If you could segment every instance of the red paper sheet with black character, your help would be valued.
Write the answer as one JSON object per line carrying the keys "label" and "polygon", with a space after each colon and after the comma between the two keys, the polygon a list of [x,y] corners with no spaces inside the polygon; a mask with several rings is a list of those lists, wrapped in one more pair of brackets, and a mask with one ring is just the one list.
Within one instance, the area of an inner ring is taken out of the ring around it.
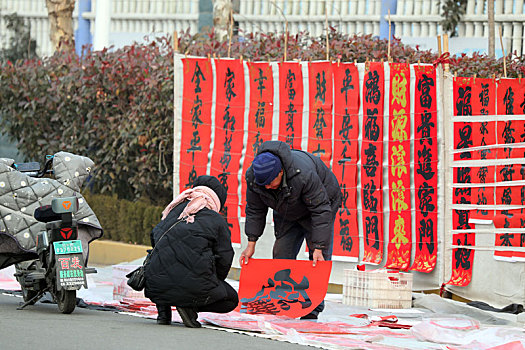
{"label": "red paper sheet with black character", "polygon": [[186,58],[182,59],[183,67],[183,81],[184,87],[183,91],[182,112],[183,117],[180,132],[181,138],[179,176],[179,193],[190,187],[198,176],[206,174],[211,140],[211,115],[213,84],[213,78],[211,62],[208,58]]}
{"label": "red paper sheet with black character", "polygon": [[228,194],[225,206],[221,211],[224,215],[231,230],[232,243],[240,244],[240,232],[238,211],[239,207],[238,189],[239,185],[239,175],[241,153],[243,149],[244,127],[245,90],[243,63],[239,60],[216,59],[215,63],[216,67],[216,101],[214,147],[211,162],[211,175],[216,176],[226,188]]}
{"label": "red paper sheet with black character", "polygon": [[333,64],[334,88],[334,157],[332,169],[340,184],[343,197],[342,205],[335,219],[334,234],[333,256],[334,260],[346,260],[357,261],[359,254],[359,238],[357,204],[357,164],[359,157],[358,149],[359,125],[359,77],[357,67],[352,63]]}
{"label": "red paper sheet with black character", "polygon": [[236,311],[249,314],[272,314],[294,318],[303,316],[309,313],[322,302],[326,294],[332,265],[332,261],[319,261],[314,268],[311,261],[279,259],[250,259],[248,263],[242,265],[239,283],[239,305]]}
{"label": "red paper sheet with black character", "polygon": [[438,206],[437,201],[438,153],[438,145],[437,132],[438,124],[437,115],[436,72],[433,66],[419,66],[414,66],[415,80],[414,105],[414,133],[415,137],[414,144],[414,167],[413,171],[414,177],[415,199],[415,245],[414,260],[410,269],[416,271],[428,273],[433,270],[437,262],[437,218]]}
{"label": "red paper sheet with black character", "polygon": [[250,100],[248,120],[248,136],[246,150],[243,165],[243,174],[241,174],[241,182],[242,186],[241,195],[241,216],[245,217],[246,195],[247,187],[244,174],[250,166],[262,143],[272,139],[273,101],[274,94],[273,81],[273,73],[271,65],[267,62],[257,63],[248,62],[250,93]]}
{"label": "red paper sheet with black character", "polygon": [[308,64],[309,76],[309,109],[310,107],[307,151],[321,158],[325,164],[329,167],[332,156],[332,111],[333,95],[332,72],[332,64],[329,62],[313,62]]}
{"label": "red paper sheet with black character", "polygon": [[383,254],[384,235],[383,228],[383,168],[382,164],[383,156],[383,126],[384,104],[384,73],[383,62],[371,62],[365,72],[363,87],[363,127],[361,149],[361,186],[362,216],[364,232],[364,245],[363,262],[378,264],[383,260]]}
{"label": "red paper sheet with black character", "polygon": [[292,149],[301,149],[302,136],[303,132],[302,128],[304,101],[303,73],[302,75],[301,63],[296,62],[283,62],[279,64],[279,133],[278,140],[288,143]]}

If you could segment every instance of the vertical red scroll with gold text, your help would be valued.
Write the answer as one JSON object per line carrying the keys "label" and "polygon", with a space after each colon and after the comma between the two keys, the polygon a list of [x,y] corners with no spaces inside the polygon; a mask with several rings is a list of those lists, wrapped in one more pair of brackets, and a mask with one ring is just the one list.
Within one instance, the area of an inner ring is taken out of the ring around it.
{"label": "vertical red scroll with gold text", "polygon": [[307,151],[321,158],[329,168],[332,155],[332,104],[333,99],[332,76],[332,64],[329,62],[313,62],[308,64],[309,72],[309,104],[310,110],[309,119],[308,142]]}
{"label": "vertical red scroll with gold text", "polygon": [[216,176],[222,184],[226,187],[228,195],[225,206],[221,211],[225,216],[232,233],[232,243],[240,243],[240,232],[238,216],[239,203],[238,194],[239,183],[238,176],[240,168],[240,160],[243,147],[244,123],[245,95],[244,70],[242,61],[237,60],[216,59],[215,63],[216,67],[216,100],[214,146],[211,163],[211,175]]}
{"label": "vertical red scroll with gold text", "polygon": [[303,76],[300,62],[281,62],[279,66],[279,133],[278,140],[288,143],[292,149],[301,149],[303,112],[304,106],[303,102],[304,98]]}
{"label": "vertical red scroll with gold text", "polygon": [[359,157],[358,148],[359,126],[359,79],[357,67],[352,63],[333,63],[334,90],[334,160],[331,168],[338,180],[343,194],[343,200],[335,221],[334,234],[333,255],[334,259],[357,261],[359,254],[359,235],[357,213],[357,164]]}
{"label": "vertical red scroll with gold text", "polygon": [[208,58],[182,58],[183,68],[183,84],[184,84],[182,105],[181,144],[179,174],[179,193],[192,185],[195,180],[198,176],[206,174],[211,140],[211,113],[213,86],[213,78],[211,62]]}
{"label": "vertical red scroll with gold text", "polygon": [[411,231],[410,174],[410,72],[409,64],[393,63],[390,66],[390,86],[388,159],[389,169],[388,173],[390,213],[389,218],[389,235],[386,267],[392,268],[405,269],[409,267],[412,244]]}
{"label": "vertical red scroll with gold text", "polygon": [[382,261],[384,240],[383,225],[383,197],[382,193],[383,185],[383,168],[382,164],[383,156],[383,125],[384,103],[384,73],[383,62],[372,62],[366,67],[363,85],[363,127],[361,149],[361,188],[362,216],[364,232],[364,246],[363,261],[378,264]]}
{"label": "vertical red scroll with gold text", "polygon": [[[244,172],[249,168],[262,143],[272,139],[273,100],[274,93],[273,82],[273,75],[271,65],[266,62],[253,63],[248,62],[250,93],[250,100],[248,120],[248,137],[245,155],[243,165]],[[245,217],[246,193],[246,181],[243,173],[241,177],[242,188],[241,193],[241,216]]]}
{"label": "vertical red scroll with gold text", "polygon": [[414,177],[415,199],[415,245],[414,260],[410,270],[428,273],[433,270],[437,262],[437,226],[438,222],[437,205],[438,148],[437,129],[438,124],[437,115],[436,72],[434,66],[414,66],[415,78],[414,109],[414,167],[413,171]]}

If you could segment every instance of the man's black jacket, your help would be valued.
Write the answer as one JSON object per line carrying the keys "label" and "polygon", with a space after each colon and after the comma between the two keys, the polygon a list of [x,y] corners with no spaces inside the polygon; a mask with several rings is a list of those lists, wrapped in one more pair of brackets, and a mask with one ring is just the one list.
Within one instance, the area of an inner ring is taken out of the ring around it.
{"label": "man's black jacket", "polygon": [[245,231],[249,241],[256,241],[262,234],[264,230],[268,208],[272,208],[285,219],[274,231],[277,237],[285,233],[292,222],[298,222],[306,229],[312,232],[312,241],[315,248],[323,249],[330,243],[334,217],[342,202],[342,196],[339,184],[335,176],[320,158],[306,152],[298,150],[291,150],[286,143],[278,141],[266,141],[261,146],[258,154],[269,151],[278,156],[283,164],[284,174],[281,190],[268,190],[264,187],[256,184],[252,167],[248,168],[245,175],[247,184],[246,205],[246,220]]}

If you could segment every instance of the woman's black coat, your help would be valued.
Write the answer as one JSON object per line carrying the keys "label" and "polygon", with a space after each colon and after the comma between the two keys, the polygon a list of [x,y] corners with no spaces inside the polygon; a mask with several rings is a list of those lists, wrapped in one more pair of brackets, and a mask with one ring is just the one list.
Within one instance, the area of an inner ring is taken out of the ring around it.
{"label": "woman's black coat", "polygon": [[[152,253],[151,259],[145,270],[146,283],[145,290],[145,295],[155,303],[183,307],[197,307],[207,305],[216,301],[226,298],[226,291],[219,280],[225,280],[230,269],[234,254],[231,244],[231,234],[226,222],[220,214],[206,208],[196,213],[194,223],[188,223],[184,220],[178,222],[178,217],[189,202],[185,201],[174,208],[153,230],[151,234],[152,246],[156,246]],[[162,234],[168,232],[161,238]]]}

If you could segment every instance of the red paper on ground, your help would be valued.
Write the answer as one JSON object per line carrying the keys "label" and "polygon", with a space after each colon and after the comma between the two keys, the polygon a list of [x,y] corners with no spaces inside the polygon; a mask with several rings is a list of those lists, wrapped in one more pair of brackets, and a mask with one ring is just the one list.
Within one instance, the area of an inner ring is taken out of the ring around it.
{"label": "red paper on ground", "polygon": [[329,62],[312,62],[308,64],[309,74],[309,107],[310,109],[309,118],[308,141],[307,150],[316,156],[320,157],[329,168],[332,157],[332,111],[333,95],[332,72],[332,64]]}
{"label": "red paper on ground", "polygon": [[213,86],[213,74],[210,60],[206,58],[187,58],[182,59],[183,67],[183,84],[182,121],[180,133],[181,137],[181,145],[179,169],[179,193],[190,187],[198,176],[205,175],[207,171],[208,157],[211,141],[211,113]]}
{"label": "red paper on ground", "polygon": [[250,91],[250,100],[248,120],[248,137],[245,155],[243,165],[243,173],[241,177],[241,182],[242,186],[241,193],[241,216],[245,217],[246,196],[247,186],[244,174],[250,166],[262,143],[272,139],[273,101],[274,92],[273,83],[273,73],[271,65],[266,62],[254,63],[248,62]]}
{"label": "red paper on ground", "polygon": [[300,63],[294,62],[283,62],[279,64],[279,129],[279,135],[278,140],[288,143],[292,149],[301,149],[303,112],[304,105],[303,101],[304,99],[303,76]]}
{"label": "red paper on ground", "polygon": [[240,162],[241,154],[243,149],[244,127],[245,92],[243,62],[238,60],[215,59],[217,81],[216,88],[216,100],[215,123],[214,146],[211,163],[211,175],[216,176],[225,187],[228,195],[225,206],[221,211],[225,217],[231,230],[232,243],[240,244],[240,230],[238,217],[239,201],[238,195]]}
{"label": "red paper on ground", "polygon": [[361,149],[361,188],[362,216],[364,232],[364,245],[363,262],[378,264],[383,260],[384,233],[383,228],[383,169],[382,165],[383,155],[383,126],[384,104],[384,73],[383,62],[371,62],[365,73],[363,87],[363,127]]}
{"label": "red paper on ground", "polygon": [[410,115],[410,66],[406,64],[390,63],[390,70],[389,123],[388,164],[389,203],[390,208],[386,267],[390,268],[407,269],[410,263],[410,256],[412,247],[411,212],[410,192],[411,187],[410,176]]}
{"label": "red paper on ground", "polygon": [[309,313],[322,302],[326,294],[332,265],[332,261],[319,261],[315,267],[312,266],[312,261],[302,260],[272,259],[250,259],[248,263],[242,265],[239,288],[239,304],[237,311],[250,314],[270,314],[290,317],[294,318],[303,316]]}
{"label": "red paper on ground", "polygon": [[352,63],[333,64],[334,88],[334,160],[332,166],[332,170],[339,182],[343,196],[342,205],[335,219],[334,231],[333,260],[349,258],[357,259],[359,255],[359,234],[357,212],[357,162],[359,158],[358,148],[359,126],[359,79],[357,67]]}
{"label": "red paper on ground", "polygon": [[414,170],[413,168],[415,195],[415,247],[414,260],[410,269],[416,271],[428,273],[432,271],[436,265],[437,259],[437,213],[438,209],[437,198],[438,155],[437,144],[437,119],[436,72],[433,66],[419,66],[414,66],[415,78],[414,107],[414,133],[415,137],[414,144]]}

